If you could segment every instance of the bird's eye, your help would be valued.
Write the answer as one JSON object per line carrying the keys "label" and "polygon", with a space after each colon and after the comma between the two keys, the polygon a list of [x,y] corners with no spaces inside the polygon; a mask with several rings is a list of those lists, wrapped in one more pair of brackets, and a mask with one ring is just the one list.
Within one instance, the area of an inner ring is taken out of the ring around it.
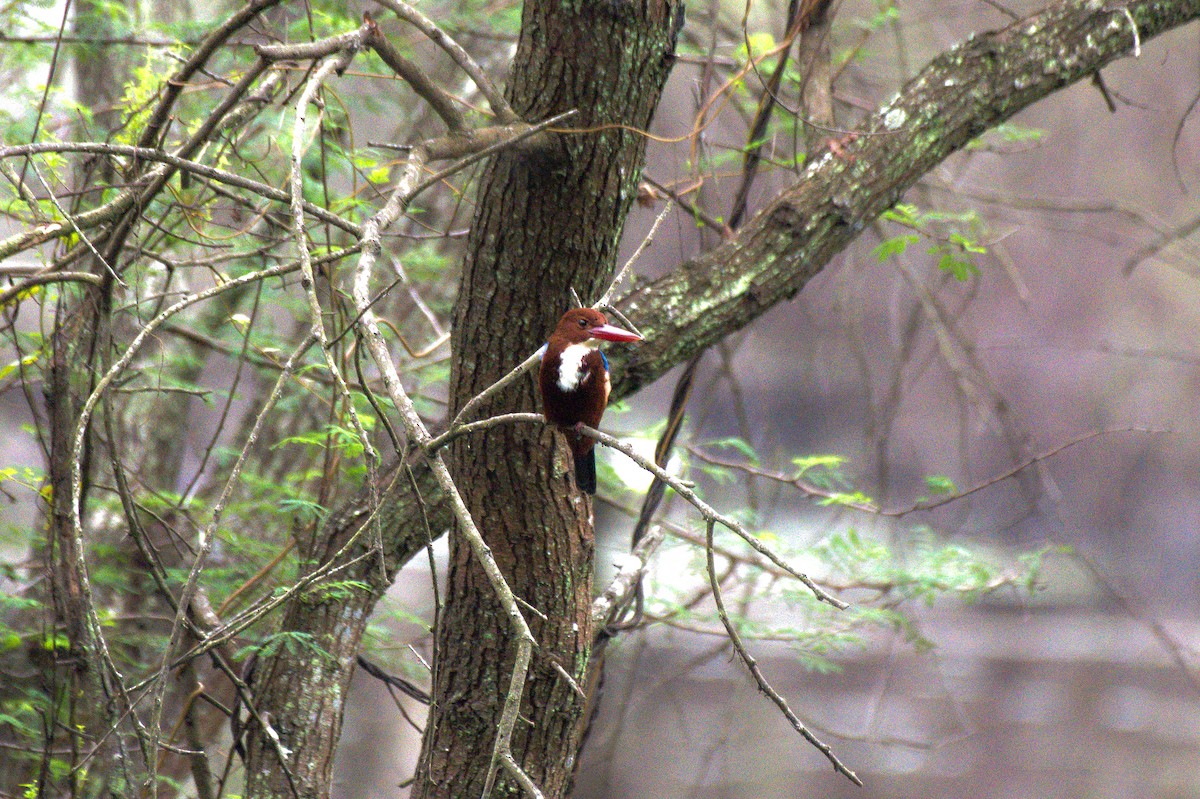
{"label": "bird's eye", "polygon": [[582,318],[578,320],[579,325],[581,328],[585,328],[589,325],[588,324],[587,320]]}

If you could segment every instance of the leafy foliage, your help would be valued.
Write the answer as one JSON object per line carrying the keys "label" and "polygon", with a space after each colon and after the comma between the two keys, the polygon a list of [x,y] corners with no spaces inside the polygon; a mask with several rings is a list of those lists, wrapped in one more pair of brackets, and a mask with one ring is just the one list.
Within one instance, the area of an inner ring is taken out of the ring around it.
{"label": "leafy foliage", "polygon": [[[786,643],[805,667],[818,672],[837,671],[839,658],[849,650],[861,648],[878,632],[894,631],[917,650],[928,650],[936,644],[921,634],[911,615],[916,606],[928,606],[939,600],[973,603],[1003,588],[1033,593],[1043,553],[1030,553],[1004,566],[961,545],[939,541],[929,529],[911,529],[903,551],[853,529],[831,534],[808,546],[794,551],[782,546],[780,535],[764,535],[788,562],[808,564],[806,571],[825,586],[835,586],[851,600],[848,610],[836,610],[814,598],[813,593],[754,558],[749,549],[734,546],[727,550],[740,553],[734,564],[728,555],[718,556],[718,573],[732,566],[738,578],[729,582],[754,600],[735,621],[747,641]],[[705,592],[703,552],[684,543],[669,546],[652,584],[648,612],[654,617],[689,630],[705,629],[719,635],[715,615],[707,604],[696,606],[695,597]]]}
{"label": "leafy foliage", "polygon": [[902,255],[923,237],[934,240],[927,252],[935,256],[938,269],[951,275],[959,281],[965,281],[980,272],[974,256],[987,253],[987,247],[980,243],[979,234],[981,219],[977,212],[921,211],[917,206],[901,203],[884,213],[883,219],[914,230],[918,234],[905,234],[884,240],[873,251],[877,259],[882,262]]}

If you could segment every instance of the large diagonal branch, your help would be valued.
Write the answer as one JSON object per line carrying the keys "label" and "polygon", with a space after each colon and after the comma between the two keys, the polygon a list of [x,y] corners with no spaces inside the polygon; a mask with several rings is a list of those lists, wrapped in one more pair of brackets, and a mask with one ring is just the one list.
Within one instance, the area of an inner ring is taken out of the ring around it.
{"label": "large diagonal branch", "polygon": [[838,155],[830,153],[808,166],[798,181],[752,219],[734,239],[644,286],[617,304],[624,313],[638,320],[648,341],[636,350],[614,356],[614,395],[626,396],[752,321],[778,303],[792,297],[873,220],[899,200],[923,175],[982,133],[1038,101],[1125,56],[1151,38],[1200,16],[1198,0],[1138,0],[1122,6],[1076,1],[1055,4],[1004,29],[978,35],[938,56],[885,107],[869,119]]}

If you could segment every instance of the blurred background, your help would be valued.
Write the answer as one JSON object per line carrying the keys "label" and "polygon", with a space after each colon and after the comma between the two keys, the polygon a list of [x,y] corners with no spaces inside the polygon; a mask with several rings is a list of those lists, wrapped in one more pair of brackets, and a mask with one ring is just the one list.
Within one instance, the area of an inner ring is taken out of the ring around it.
{"label": "blurred background", "polygon": [[[867,784],[859,789],[837,775],[756,689],[705,612],[624,634],[609,649],[603,697],[579,769],[576,796],[592,798],[879,797],[1200,797],[1200,535],[1200,374],[1198,262],[1200,48],[1191,25],[1150,42],[1102,72],[1104,88],[1084,82],[1044,100],[941,165],[904,199],[912,213],[871,227],[795,297],[703,356],[676,458],[716,507],[733,510],[796,551],[850,531],[915,558],[937,546],[969,545],[1005,575],[1028,575],[1023,554],[1041,553],[1034,592],[1013,579],[967,602],[948,596],[905,604],[907,623],[866,627],[842,648],[814,654],[765,634],[749,642],[767,675],[796,711]],[[781,38],[784,3],[690,3],[677,64],[652,130],[646,175],[716,221],[724,220],[738,188],[749,114],[762,91],[754,79],[699,137],[685,138],[706,98],[747,56],[741,16],[755,35]],[[935,55],[977,31],[1001,27],[1039,7],[1035,3],[846,1],[836,6],[830,32],[837,125],[851,129]],[[338,799],[396,795],[415,761],[419,739],[377,682],[358,674],[337,769]],[[761,472],[793,473],[797,456],[840,455],[831,485],[864,493],[884,511],[899,511],[929,495],[931,476],[975,492],[933,510],[891,516],[823,505],[793,486],[746,472],[705,470],[701,453],[746,465],[752,450]],[[606,452],[605,484],[596,505],[601,580],[626,551],[644,482]],[[423,648],[431,603],[428,566],[418,560],[405,569],[380,617],[379,649]],[[497,70],[511,52],[515,6],[438,4],[467,48]],[[693,211],[675,209],[636,266],[637,280],[659,276],[721,240]],[[704,579],[693,548],[669,538],[647,580],[648,609],[664,615]],[[666,376],[606,417],[606,425],[651,449],[679,375]],[[797,178],[797,121],[785,114],[766,142],[770,165],[751,192],[751,212]],[[2,465],[40,465],[40,453],[21,428],[31,420],[27,396],[10,389],[0,396]],[[749,587],[738,599],[742,613],[768,631],[792,618],[773,587]],[[352,111],[361,135],[409,142],[428,120],[383,121],[366,99]],[[662,193],[629,219],[623,250],[631,254],[663,208]],[[1,512],[10,531],[38,524],[33,500],[18,494]],[[956,234],[982,251],[956,253],[966,265],[959,276],[938,265]],[[437,274],[424,290],[435,312],[448,306],[454,275]],[[663,517],[702,535],[696,515],[668,498]],[[901,254],[881,258],[880,243],[915,235]],[[368,97],[379,86],[366,81],[346,91]],[[454,237],[439,245],[453,258]],[[435,407],[439,386],[426,386]]]}

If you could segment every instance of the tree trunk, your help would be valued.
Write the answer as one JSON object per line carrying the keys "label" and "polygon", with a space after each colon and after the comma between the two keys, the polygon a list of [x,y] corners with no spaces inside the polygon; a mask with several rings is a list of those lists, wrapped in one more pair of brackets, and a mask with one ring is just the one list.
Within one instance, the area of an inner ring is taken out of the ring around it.
{"label": "tree trunk", "polygon": [[[521,38],[507,95],[519,116],[532,122],[574,108],[581,112],[569,121],[572,128],[611,126],[597,132],[563,134],[549,151],[502,154],[485,171],[453,320],[451,414],[539,347],[561,313],[571,307],[570,287],[587,302],[599,296],[611,276],[622,232],[643,164],[646,137],[635,131],[647,129],[671,66],[677,7],[652,0],[645,2],[526,2]],[[590,650],[593,554],[590,499],[573,488],[570,456],[561,434],[534,426],[505,426],[456,442],[451,453],[452,469],[470,510],[515,594],[538,611],[527,614],[537,645],[513,745],[515,757],[548,798],[568,793],[581,728],[582,700],[554,664],[582,683]],[[511,629],[467,544],[458,535],[452,536],[449,586],[438,638],[435,699],[413,797],[476,797],[482,793],[514,656]],[[480,410],[479,415],[536,409],[534,381],[524,381]],[[520,794],[518,786],[502,781],[494,795]]]}

